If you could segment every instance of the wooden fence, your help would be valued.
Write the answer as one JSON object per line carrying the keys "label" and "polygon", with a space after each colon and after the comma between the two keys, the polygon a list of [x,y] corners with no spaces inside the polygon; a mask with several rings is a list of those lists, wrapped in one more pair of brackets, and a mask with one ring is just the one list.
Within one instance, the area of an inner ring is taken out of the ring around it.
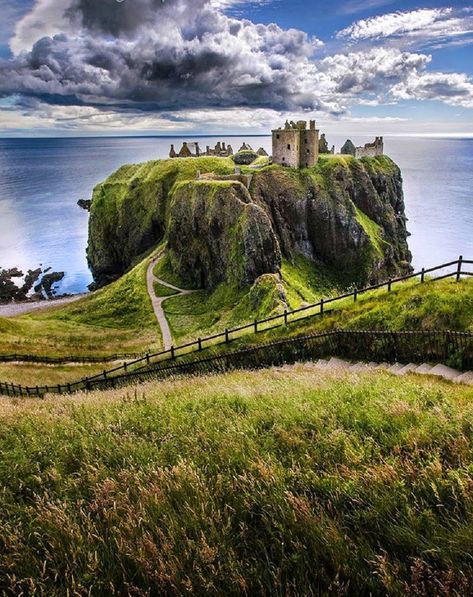
{"label": "wooden fence", "polygon": [[45,386],[25,387],[13,384],[0,384],[0,392],[7,396],[26,397],[41,397],[48,393],[60,394],[116,388],[153,379],[161,379],[172,376],[217,373],[238,369],[254,369],[327,357],[334,355],[354,360],[366,360],[380,362],[401,362],[406,363],[443,362],[464,370],[473,368],[473,332],[437,331],[358,331],[337,330],[319,334],[311,334],[264,344],[241,350],[210,356],[206,358],[195,358],[195,353],[189,353],[173,362],[163,361],[138,370],[109,377],[85,379],[75,383],[49,387]]}
{"label": "wooden fence", "polygon": [[[453,277],[458,281],[464,276],[473,276],[473,273],[462,268],[473,264],[473,260],[465,260],[461,255],[459,259],[430,268],[422,268],[420,271],[403,276],[389,279],[384,282],[359,289],[334,297],[323,299],[316,303],[293,310],[286,310],[282,313],[273,316],[231,329],[226,329],[222,332],[162,351],[154,353],[149,353],[114,367],[94,376],[81,379],[76,382],[50,387],[46,386],[25,388],[6,382],[0,382],[0,392],[8,395],[33,396],[43,395],[52,391],[58,393],[69,393],[91,387],[101,380],[106,381],[112,378],[127,376],[133,372],[139,373],[145,370],[149,370],[150,366],[167,361],[173,361],[179,357],[191,354],[199,353],[208,348],[223,344],[227,344],[240,337],[249,333],[257,333],[288,325],[332,311],[335,303],[344,304],[349,300],[357,301],[362,294],[385,288],[389,292],[403,281],[418,279],[419,283],[424,283]],[[450,270],[434,277],[429,275],[448,268]],[[68,362],[57,357],[56,363]]]}

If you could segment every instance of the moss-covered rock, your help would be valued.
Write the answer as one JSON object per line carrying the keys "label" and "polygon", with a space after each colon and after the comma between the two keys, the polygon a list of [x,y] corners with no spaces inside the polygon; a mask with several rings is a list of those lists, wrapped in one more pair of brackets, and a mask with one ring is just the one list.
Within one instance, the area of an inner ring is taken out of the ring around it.
{"label": "moss-covered rock", "polygon": [[101,286],[117,278],[129,268],[138,256],[162,240],[165,233],[165,223],[171,190],[177,182],[196,178],[198,172],[215,172],[219,174],[228,174],[234,171],[234,165],[230,158],[205,157],[192,159],[173,159],[148,162],[143,164],[127,165],[122,167],[94,189],[90,211],[88,245],[87,252],[88,261],[97,285]]}
{"label": "moss-covered rock", "polygon": [[261,207],[253,203],[248,191],[241,182],[197,180],[177,185],[171,201],[167,235],[170,259],[174,271],[185,280],[190,282],[194,287],[212,289],[224,282],[243,287],[252,283],[261,275],[267,273],[276,273],[281,268],[281,256],[278,243],[269,218]]}
{"label": "moss-covered rock", "polygon": [[241,150],[232,156],[233,161],[238,165],[248,165],[253,163],[257,159],[258,155],[257,153],[251,150]]}
{"label": "moss-covered rock", "polygon": [[235,163],[229,158],[205,158],[164,160],[122,168],[94,190],[89,227],[88,259],[96,281],[101,285],[123,273],[139,255],[164,239],[168,241],[172,268],[188,286],[211,289],[224,282],[241,286],[253,284],[260,275],[279,272],[282,256],[291,263],[301,255],[311,262],[333,268],[348,283],[361,284],[401,272],[410,266],[410,254],[408,248],[401,175],[398,167],[386,155],[359,160],[346,156],[322,156],[313,168],[295,170],[273,165],[260,170],[246,170],[253,174],[249,190],[238,181],[199,179],[199,174],[232,175]]}
{"label": "moss-covered rock", "polygon": [[298,254],[333,267],[349,281],[360,284],[403,271],[411,259],[406,240],[407,236],[405,221],[401,173],[393,161],[384,156],[360,160],[330,156],[319,160],[318,164],[313,168],[296,171],[273,166],[254,174],[250,191],[254,201],[263,207],[271,219],[278,238],[283,256],[291,260]]}

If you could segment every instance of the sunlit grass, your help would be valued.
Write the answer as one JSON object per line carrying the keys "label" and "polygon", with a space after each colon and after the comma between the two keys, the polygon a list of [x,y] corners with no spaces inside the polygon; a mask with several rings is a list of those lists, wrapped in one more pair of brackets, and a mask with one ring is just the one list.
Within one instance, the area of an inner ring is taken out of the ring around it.
{"label": "sunlit grass", "polygon": [[272,370],[160,382],[123,390],[38,401],[0,400],[0,470],[0,586],[10,594],[147,594],[333,594],[454,594],[469,595],[473,589],[472,551],[473,523],[473,391],[468,388],[424,378],[381,375],[324,374],[297,367],[294,371]]}
{"label": "sunlit grass", "polygon": [[116,282],[86,297],[68,305],[55,307],[14,318],[0,318],[0,354],[29,354],[55,356],[84,355],[103,356],[123,353],[144,352],[150,348],[160,349],[161,345],[160,332],[146,288],[146,271],[149,259],[145,259]]}
{"label": "sunlit grass", "polygon": [[0,382],[6,382],[13,383],[24,386],[49,386],[73,382],[81,378],[89,377],[98,374],[104,370],[116,365],[119,363],[70,364],[64,365],[36,363],[0,363]]}

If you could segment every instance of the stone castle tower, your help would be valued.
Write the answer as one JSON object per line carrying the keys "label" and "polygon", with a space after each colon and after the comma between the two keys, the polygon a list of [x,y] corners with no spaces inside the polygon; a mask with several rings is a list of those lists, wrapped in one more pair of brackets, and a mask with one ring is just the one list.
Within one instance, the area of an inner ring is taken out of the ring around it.
{"label": "stone castle tower", "polygon": [[273,162],[284,166],[295,168],[311,167],[317,163],[319,152],[319,132],[315,127],[315,121],[310,121],[308,130],[306,121],[290,122],[286,121],[284,128],[280,128],[272,131],[272,158]]}

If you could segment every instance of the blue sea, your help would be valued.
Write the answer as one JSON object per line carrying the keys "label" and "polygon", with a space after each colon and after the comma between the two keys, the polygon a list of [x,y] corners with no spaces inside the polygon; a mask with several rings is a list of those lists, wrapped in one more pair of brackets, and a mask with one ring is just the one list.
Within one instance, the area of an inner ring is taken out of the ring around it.
{"label": "blue sea", "polygon": [[[179,147],[183,140],[199,140],[201,146],[213,145],[219,140],[227,140],[235,149],[245,140],[255,148],[262,146],[271,151],[271,137],[235,137],[224,136],[195,139],[186,137],[154,137],[23,139],[0,139],[0,267],[34,268],[41,264],[67,273],[60,290],[64,292],[83,292],[91,280],[85,256],[88,214],[76,205],[78,199],[91,197],[93,187],[123,164],[167,157],[170,142]],[[473,139],[386,137],[384,151],[397,162],[402,170],[411,249],[415,268],[426,267],[457,258],[460,253],[473,260]],[[328,142],[339,148],[345,138],[328,135]],[[357,145],[371,139],[356,136],[352,139]]]}

